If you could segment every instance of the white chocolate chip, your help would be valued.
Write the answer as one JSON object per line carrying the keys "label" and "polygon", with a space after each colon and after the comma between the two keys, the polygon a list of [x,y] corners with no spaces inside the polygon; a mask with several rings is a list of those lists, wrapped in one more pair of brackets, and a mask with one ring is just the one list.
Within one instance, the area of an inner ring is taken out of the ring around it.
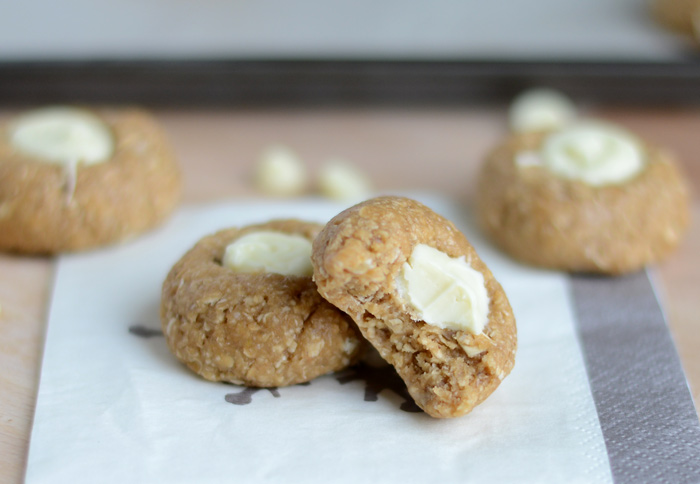
{"label": "white chocolate chip", "polygon": [[270,147],[264,151],[258,163],[255,176],[255,182],[258,189],[270,195],[281,196],[288,196],[297,195],[303,192],[307,185],[307,174],[303,165],[297,156],[290,150],[284,147],[279,146]]}
{"label": "white chocolate chip", "polygon": [[222,263],[226,267],[241,273],[276,273],[284,275],[305,276],[311,276],[313,272],[311,261],[312,243],[304,236],[271,231],[260,231],[245,235],[227,246]]}
{"label": "white chocolate chip", "polygon": [[110,128],[96,116],[86,111],[68,107],[52,107],[32,111],[19,117],[11,126],[9,136],[11,145],[20,152],[48,162],[66,165],[75,165],[80,163],[88,165],[104,162],[112,157],[114,150],[114,141]]}
{"label": "white chocolate chip", "polygon": [[645,159],[641,146],[634,136],[621,128],[610,124],[594,121],[583,121],[551,134],[543,141],[542,156],[545,166],[554,173],[564,178],[581,181],[593,186],[623,183],[637,175],[645,166]]}
{"label": "white chocolate chip", "polygon": [[369,197],[371,183],[368,178],[355,167],[341,161],[333,160],[322,167],[319,176],[318,183],[321,194],[332,199],[347,201],[359,201]]}
{"label": "white chocolate chip", "polygon": [[407,303],[416,319],[438,327],[466,331],[475,334],[480,334],[487,323],[489,307],[489,299],[483,275],[471,267],[464,257],[453,258],[434,248],[424,244],[417,244],[408,260],[402,267],[397,278],[397,287],[400,295]]}
{"label": "white chocolate chip", "polygon": [[520,94],[513,102],[509,111],[509,120],[511,128],[514,132],[522,133],[557,129],[570,123],[576,118],[577,112],[573,102],[561,93],[550,89],[533,89]]}

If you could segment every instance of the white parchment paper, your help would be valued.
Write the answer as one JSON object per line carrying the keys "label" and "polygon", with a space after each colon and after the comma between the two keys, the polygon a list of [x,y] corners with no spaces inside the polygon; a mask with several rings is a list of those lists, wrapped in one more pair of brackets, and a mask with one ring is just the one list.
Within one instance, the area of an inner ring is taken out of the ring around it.
{"label": "white parchment paper", "polygon": [[241,201],[183,208],[163,227],[133,242],[81,255],[62,256],[58,263],[27,470],[27,483],[112,483],[307,482],[312,483],[357,482],[478,482],[501,483],[526,482],[611,482],[609,465],[578,342],[565,277],[561,274],[524,267],[504,257],[481,238],[465,209],[443,198],[428,195],[416,197],[456,223],[466,234],[506,290],[518,321],[519,347],[514,370],[490,398],[465,417],[440,421],[423,414],[400,410],[405,400],[398,392],[367,379],[361,370],[324,376],[306,385],[255,391],[228,384],[207,382],[190,372],[170,354],[159,331],[160,285],[174,262],[201,237],[222,228],[287,216],[325,222],[345,207],[317,199],[281,202]]}

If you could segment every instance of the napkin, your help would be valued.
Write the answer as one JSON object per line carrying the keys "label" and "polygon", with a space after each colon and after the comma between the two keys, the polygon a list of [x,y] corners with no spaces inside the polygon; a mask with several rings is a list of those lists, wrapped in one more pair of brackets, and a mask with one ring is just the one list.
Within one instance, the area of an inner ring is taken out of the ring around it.
{"label": "napkin", "polygon": [[273,389],[258,389],[206,381],[189,371],[170,354],[159,327],[160,286],[171,266],[200,238],[222,228],[289,217],[325,222],[345,207],[319,199],[274,202],[250,200],[191,206],[181,209],[164,227],[129,243],[84,254],[61,256],[57,265],[26,477],[26,482],[117,483],[303,482],[307,483],[514,482],[560,483],[658,482],[659,473],[672,482],[700,482],[700,428],[675,350],[648,277],[644,272],[625,278],[570,277],[562,273],[535,269],[513,262],[482,239],[467,208],[435,194],[418,194],[414,196],[455,223],[465,233],[505,289],[517,319],[519,343],[514,369],[492,396],[466,416],[454,419],[436,420],[417,410],[391,367],[364,365],[318,378],[307,384]]}

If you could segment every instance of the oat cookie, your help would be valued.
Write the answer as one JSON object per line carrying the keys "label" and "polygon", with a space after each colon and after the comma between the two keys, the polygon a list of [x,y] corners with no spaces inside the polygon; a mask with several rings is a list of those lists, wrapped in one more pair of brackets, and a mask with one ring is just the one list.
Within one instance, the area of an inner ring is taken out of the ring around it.
{"label": "oat cookie", "polygon": [[[314,241],[313,251],[314,279],[323,297],[352,316],[364,336],[397,371],[417,404],[432,417],[453,417],[465,414],[491,394],[513,367],[517,340],[514,316],[504,291],[461,232],[450,222],[416,201],[399,197],[379,197],[349,208],[332,219]],[[466,318],[465,325],[459,323],[460,318]]]}
{"label": "oat cookie", "polygon": [[[689,201],[688,188],[670,156],[651,146],[609,127],[598,128],[598,134],[590,130],[559,153],[575,157],[575,163],[565,166],[555,157],[551,169],[542,161],[544,145],[552,140],[553,133],[537,133],[512,135],[489,155],[480,173],[477,196],[477,211],[480,224],[493,241],[515,258],[534,265],[567,271],[618,274],[633,271],[665,257],[678,245],[689,222]],[[605,138],[606,133],[621,136],[624,144],[614,145],[615,140]],[[574,172],[590,163],[590,170],[577,179]],[[612,160],[611,153],[620,158],[607,168],[604,162]],[[584,160],[590,154],[593,160]]]}
{"label": "oat cookie", "polygon": [[[265,234],[288,234],[308,241],[307,263],[310,272],[310,243],[321,229],[321,225],[294,220],[279,220],[263,224],[224,230],[202,239],[174,265],[163,284],[161,306],[161,320],[167,343],[173,353],[194,372],[209,380],[263,387],[290,385],[308,381],[323,374],[342,369],[355,362],[364,344],[355,325],[350,318],[321,297],[310,275],[286,275],[270,272],[242,272],[226,266],[232,244]],[[269,244],[254,241],[252,250],[250,243],[236,252],[252,259],[270,250]]]}
{"label": "oat cookie", "polygon": [[84,109],[56,107],[25,113],[0,128],[0,249],[28,253],[51,253],[86,249],[118,241],[151,228],[162,221],[175,207],[181,192],[180,173],[164,133],[156,121],[145,112],[133,109],[92,111]]}
{"label": "oat cookie", "polygon": [[653,14],[657,21],[669,29],[690,38],[694,38],[696,42],[700,42],[700,0],[654,0],[651,5]]}

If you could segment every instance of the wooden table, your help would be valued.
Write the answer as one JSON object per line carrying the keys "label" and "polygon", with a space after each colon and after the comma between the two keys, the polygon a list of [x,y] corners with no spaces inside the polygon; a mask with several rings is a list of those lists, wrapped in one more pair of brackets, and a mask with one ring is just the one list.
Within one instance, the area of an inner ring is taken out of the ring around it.
{"label": "wooden table", "polygon": [[[408,189],[434,190],[469,204],[473,189],[475,170],[484,156],[505,132],[505,108],[501,107],[444,110],[427,109],[248,111],[160,111],[156,113],[167,129],[182,164],[185,180],[185,202],[260,196],[251,184],[251,174],[260,151],[272,143],[281,143],[295,149],[314,174],[325,160],[339,157],[354,163],[370,176],[379,190]],[[51,258],[0,255],[0,453],[0,482],[22,482],[40,371],[40,364],[54,264]],[[667,147],[678,154],[694,186],[694,223],[682,247],[668,260],[658,266],[660,285],[671,328],[696,402],[700,402],[700,256],[697,250],[700,246],[700,109],[642,109],[592,110],[594,114],[622,123],[649,140]],[[0,123],[12,113],[0,113]]]}

